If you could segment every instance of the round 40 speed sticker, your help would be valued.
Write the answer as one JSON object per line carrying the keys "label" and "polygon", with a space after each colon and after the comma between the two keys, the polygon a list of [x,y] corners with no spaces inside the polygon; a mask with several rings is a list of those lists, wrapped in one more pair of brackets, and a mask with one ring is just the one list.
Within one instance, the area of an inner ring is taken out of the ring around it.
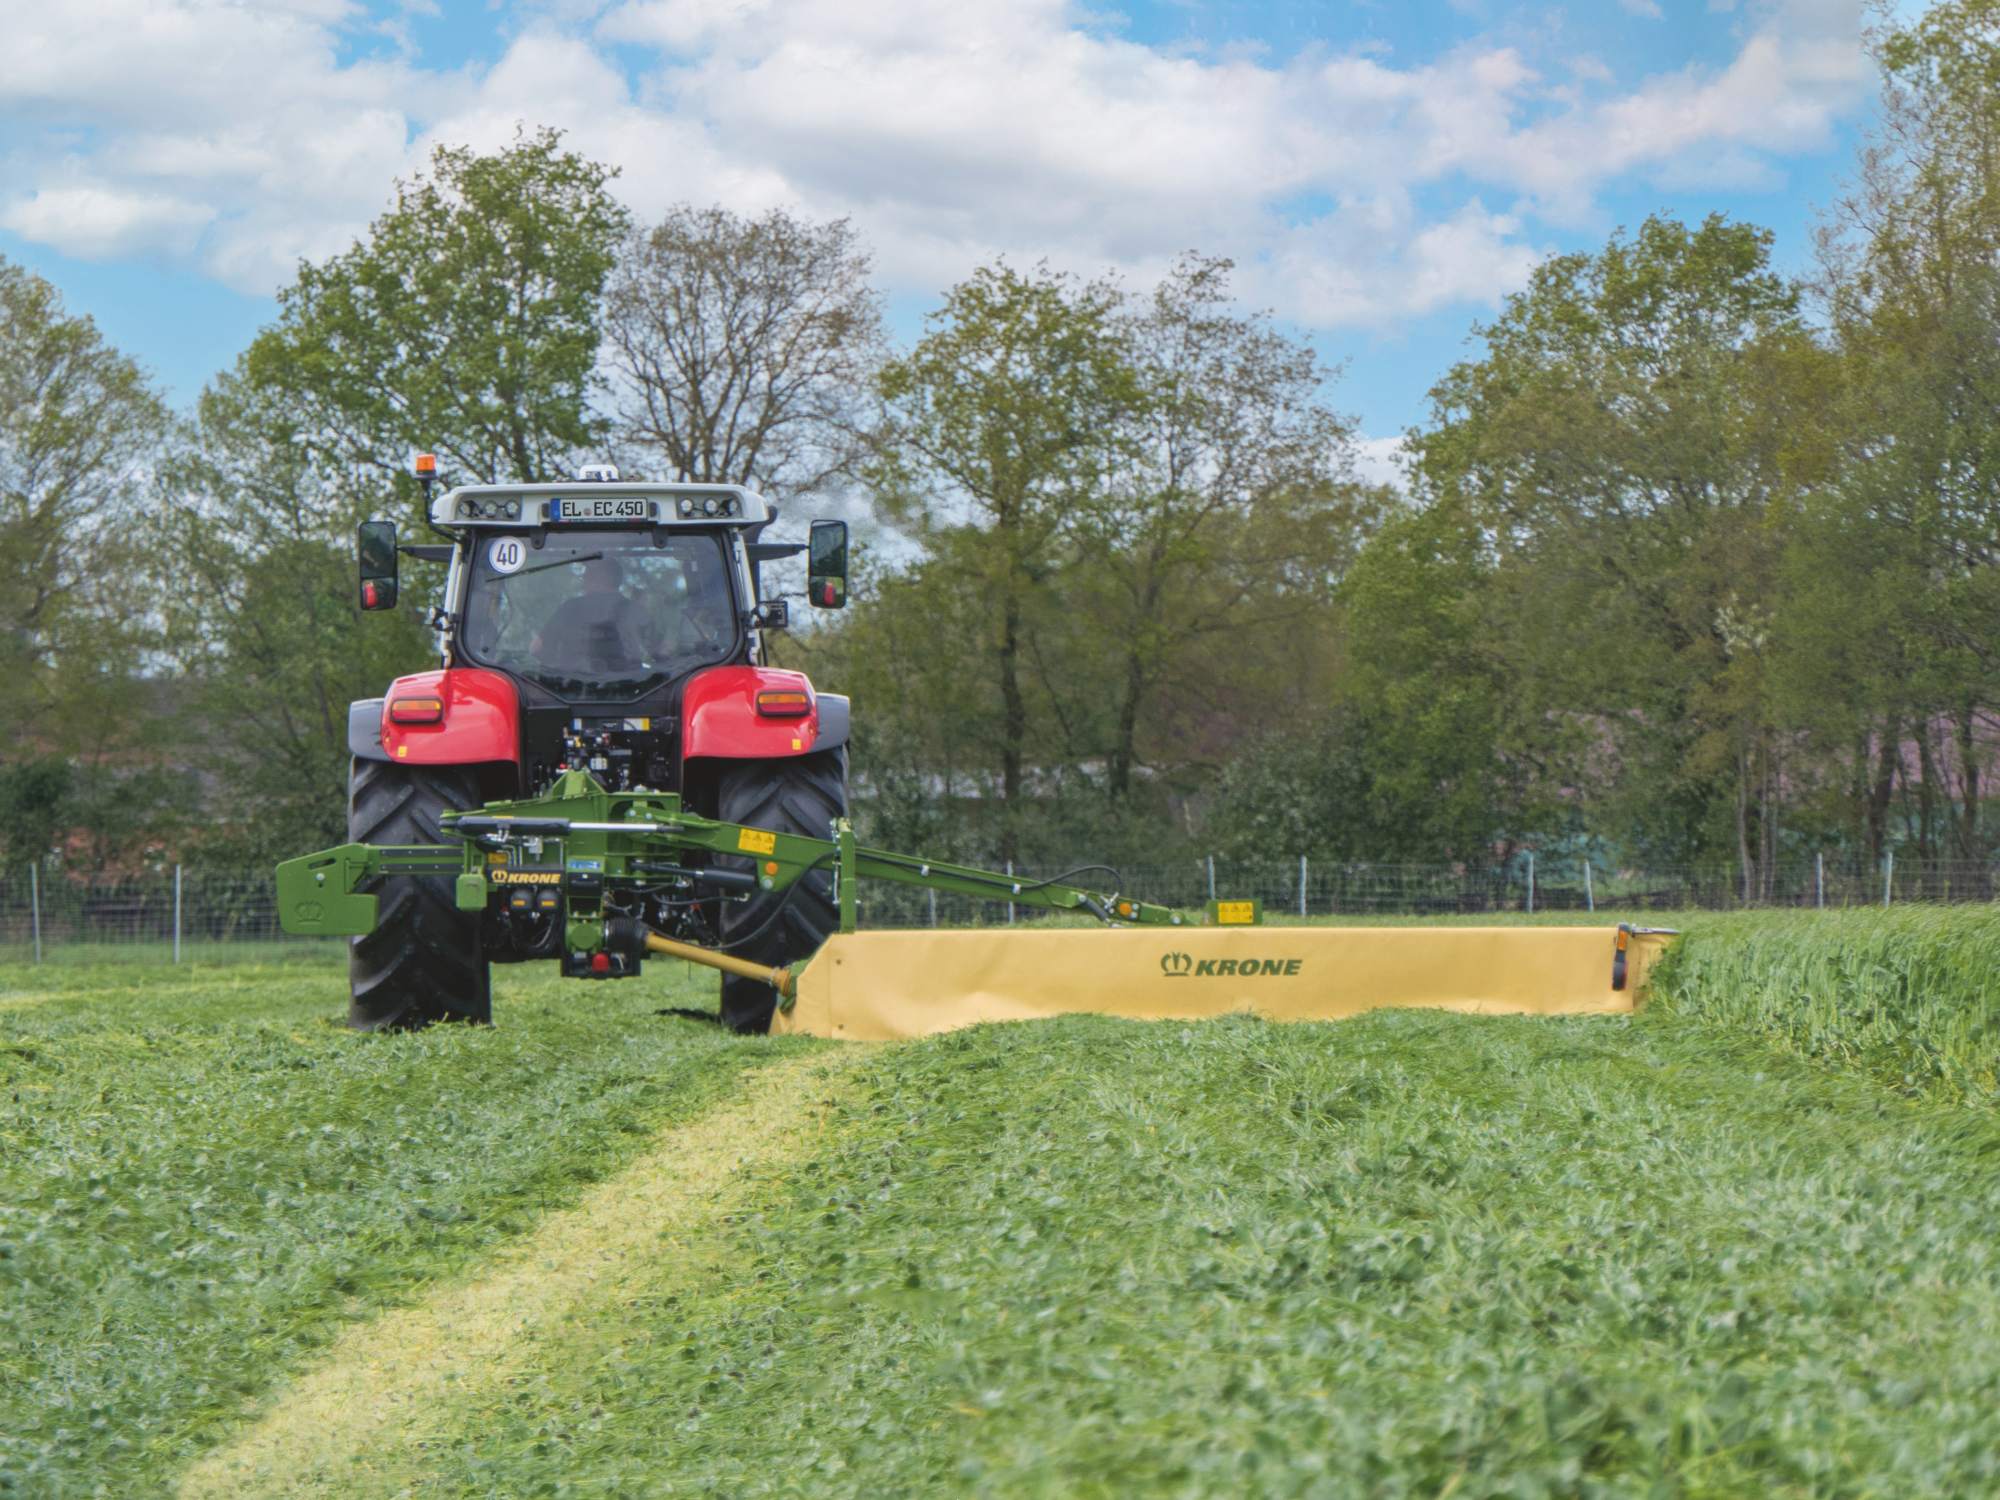
{"label": "round 40 speed sticker", "polygon": [[488,561],[493,571],[502,574],[511,574],[519,570],[527,560],[527,545],[524,539],[510,536],[495,539],[489,544]]}

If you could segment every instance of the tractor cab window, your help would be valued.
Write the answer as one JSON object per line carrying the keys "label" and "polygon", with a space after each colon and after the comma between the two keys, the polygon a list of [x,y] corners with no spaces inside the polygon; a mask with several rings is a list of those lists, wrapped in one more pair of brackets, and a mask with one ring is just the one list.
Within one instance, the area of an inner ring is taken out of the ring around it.
{"label": "tractor cab window", "polygon": [[595,531],[549,532],[539,549],[526,534],[487,536],[476,539],[461,641],[472,660],[536,681],[568,699],[627,700],[699,667],[726,660],[735,645],[736,630],[727,554],[715,534],[635,532]]}

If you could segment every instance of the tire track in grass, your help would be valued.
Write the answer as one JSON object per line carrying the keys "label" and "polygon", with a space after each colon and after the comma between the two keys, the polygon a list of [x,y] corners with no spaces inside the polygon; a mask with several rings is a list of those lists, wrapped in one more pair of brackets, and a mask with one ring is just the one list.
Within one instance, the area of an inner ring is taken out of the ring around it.
{"label": "tire track in grass", "polygon": [[742,1199],[747,1174],[779,1168],[808,1154],[825,1127],[825,1106],[865,1050],[844,1048],[774,1062],[744,1075],[739,1094],[725,1105],[664,1133],[644,1155],[499,1255],[477,1280],[435,1288],[419,1301],[353,1326],[253,1424],[196,1462],[178,1490],[184,1500],[224,1496],[346,1492],[427,1438],[469,1399],[490,1391],[531,1359],[538,1341],[584,1305],[622,1297],[638,1282],[659,1286],[662,1260],[673,1262],[668,1279],[686,1282],[710,1274],[719,1266],[720,1220]]}

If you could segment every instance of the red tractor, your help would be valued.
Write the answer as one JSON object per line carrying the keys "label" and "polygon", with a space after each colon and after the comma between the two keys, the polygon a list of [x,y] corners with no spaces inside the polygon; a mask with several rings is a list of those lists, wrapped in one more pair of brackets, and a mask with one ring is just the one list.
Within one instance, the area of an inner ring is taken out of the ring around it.
{"label": "red tractor", "polygon": [[[819,608],[846,604],[847,528],[843,521],[814,521],[808,544],[760,541],[777,514],[757,493],[732,485],[624,483],[610,466],[587,467],[575,483],[461,487],[435,492],[435,462],[422,455],[416,468],[440,544],[399,546],[394,522],[363,522],[359,536],[360,607],[369,611],[396,607],[399,553],[447,566],[442,596],[429,617],[438,634],[440,668],[396,678],[384,696],[351,704],[348,839],[378,845],[437,845],[442,813],[541,794],[567,769],[586,769],[607,791],[677,791],[690,811],[738,823],[824,838],[847,809],[848,699],[817,692],[802,673],[767,666],[765,634],[787,624],[787,602],[763,596],[762,565],[808,552],[808,599]],[[398,876],[381,882],[378,926],[350,943],[351,1025],[368,1031],[491,1017],[490,964],[558,956],[573,977],[617,977],[638,971],[636,956],[570,953],[562,937],[559,904],[498,884],[485,911],[460,910],[450,877]],[[754,862],[718,856],[707,869],[660,868],[658,886],[619,893],[627,918],[775,967],[810,955],[837,923],[829,873],[820,870],[782,893],[762,889],[744,874]],[[725,975],[720,1014],[736,1030],[766,1030],[776,998],[769,985]],[[566,882],[590,881],[589,870],[565,869]]]}

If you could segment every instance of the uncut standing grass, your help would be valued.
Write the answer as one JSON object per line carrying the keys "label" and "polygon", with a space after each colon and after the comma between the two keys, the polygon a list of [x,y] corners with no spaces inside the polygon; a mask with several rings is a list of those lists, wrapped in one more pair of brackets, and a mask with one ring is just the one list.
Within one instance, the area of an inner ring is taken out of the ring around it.
{"label": "uncut standing grass", "polygon": [[1706,917],[1689,937],[1671,947],[1653,982],[1653,1004],[1682,1016],[1769,1039],[1806,1057],[1863,1069],[1901,1089],[1988,1104],[2000,1103],[2000,907],[1966,907],[1811,913],[1755,913]]}
{"label": "uncut standing grass", "polygon": [[639,1150],[659,1125],[699,1111],[727,1091],[743,1069],[811,1044],[758,1045],[651,1012],[665,1004],[713,1003],[712,982],[680,978],[677,965],[656,965],[667,984],[563,985],[549,975],[498,971],[495,1029],[439,1028],[414,1036],[359,1037],[338,1025],[346,998],[342,965],[322,959],[265,966],[137,970],[127,963],[69,964],[8,976],[0,1001],[0,1495],[147,1494],[163,1489],[178,1466],[348,1318],[476,1266],[485,1248],[516,1233]]}

